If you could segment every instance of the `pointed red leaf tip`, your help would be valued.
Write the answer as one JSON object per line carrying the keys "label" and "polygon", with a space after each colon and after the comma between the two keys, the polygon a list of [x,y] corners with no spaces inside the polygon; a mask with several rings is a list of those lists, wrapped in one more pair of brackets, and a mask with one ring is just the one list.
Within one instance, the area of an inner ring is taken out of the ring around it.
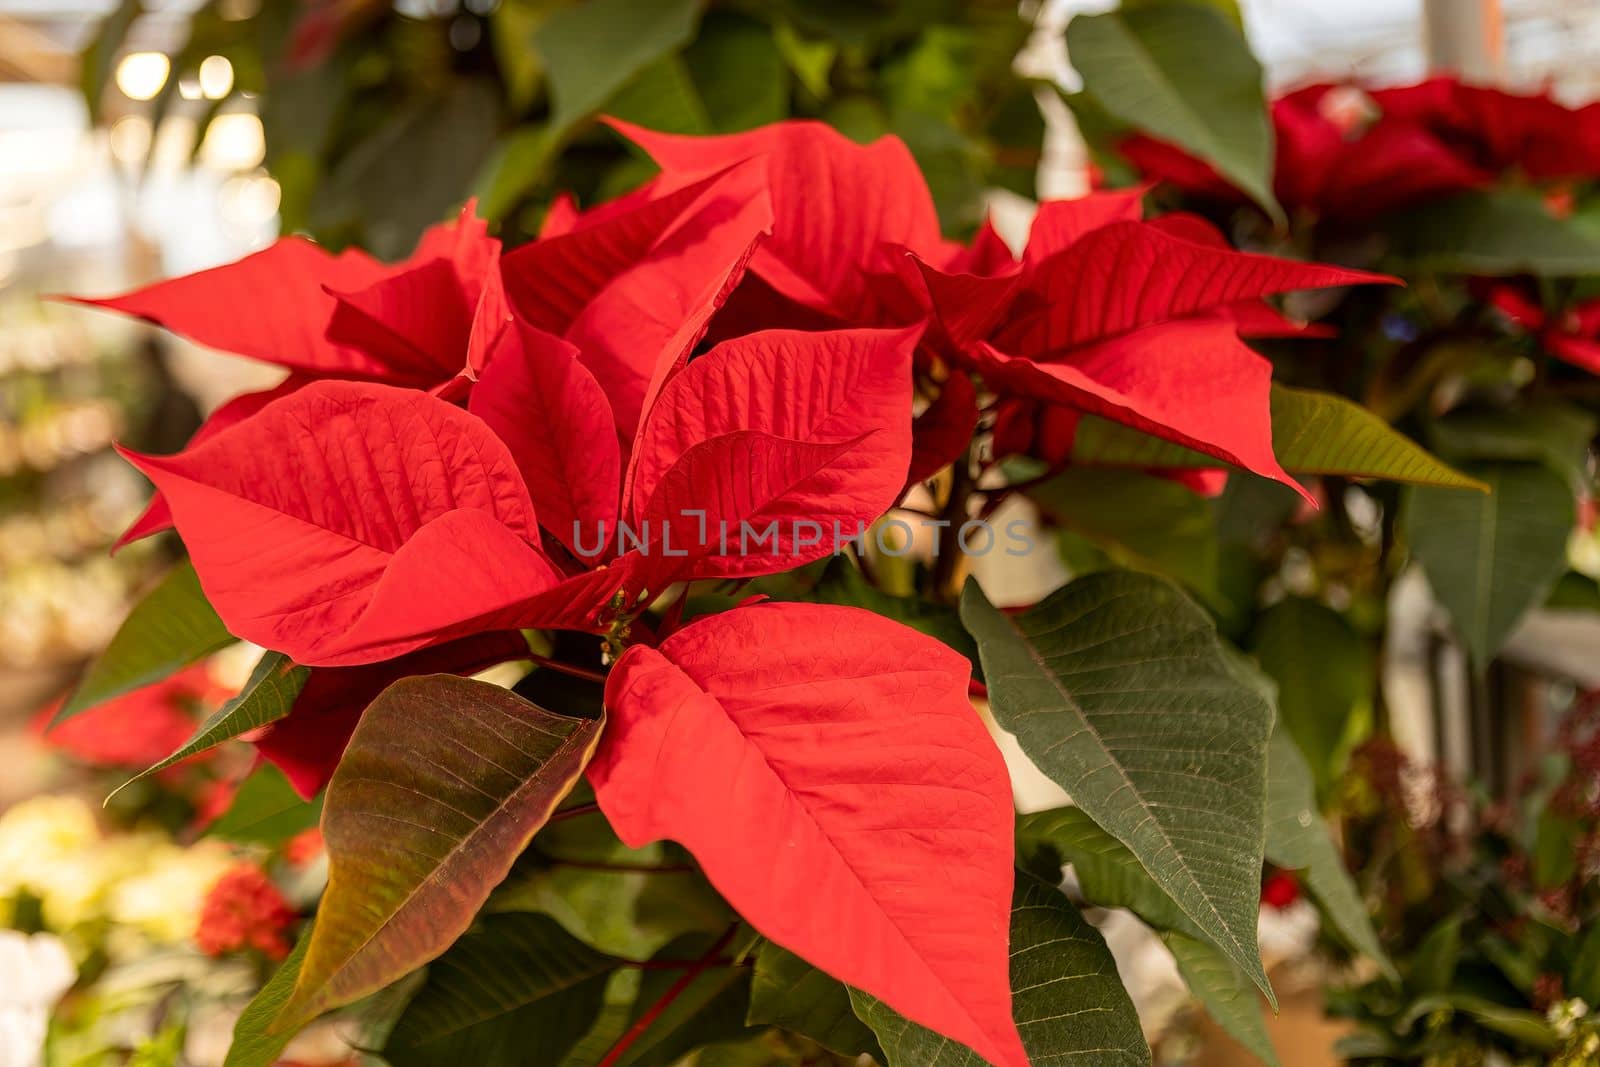
{"label": "pointed red leaf tip", "polygon": [[[813,520],[823,532],[814,546],[779,546],[779,559],[741,552],[723,553],[697,567],[695,573],[760,574],[784,570],[833,551],[833,522],[849,537],[858,521],[870,523],[895,503],[904,485],[911,456],[911,365],[921,327],[894,330],[847,330],[819,333],[773,330],[723,342],[666,382],[636,445],[628,497],[634,517],[671,521],[678,545],[689,543],[700,525],[687,509],[705,509],[710,540],[719,544],[724,522],[731,539],[739,537],[741,520],[764,523],[779,516],[782,535],[790,535],[796,520]],[[774,466],[764,473],[751,467],[754,451]]]}
{"label": "pointed red leaf tip", "polygon": [[[234,263],[163,281],[116,297],[68,299],[142,318],[205,346],[280,365],[315,376],[368,379],[427,387],[455,373],[464,361],[463,305],[469,321],[480,287],[498,255],[499,242],[487,236],[486,224],[471,217],[470,202],[458,221],[428,229],[411,258],[388,266],[355,249],[334,255],[305,239],[291,236]],[[445,329],[461,332],[451,353],[442,351]]]}
{"label": "pointed red leaf tip", "polygon": [[714,885],[757,930],[835,977],[878,997],[912,1020],[960,1042],[1000,1067],[1026,1067],[1028,1061],[1011,1015],[1007,955],[1012,866],[1012,802],[1004,763],[966,698],[971,666],[964,658],[922,634],[861,609],[819,605],[760,604],[696,621],[652,649],[634,645],[607,678],[608,731],[588,772],[598,803],[623,841],[634,848],[665,837],[687,846]]}
{"label": "pointed red leaf tip", "polygon": [[172,458],[123,453],[153,480],[168,502],[208,597],[231,632],[310,666],[370,663],[471,632],[518,625],[515,612],[530,598],[556,584],[558,574],[538,549],[535,512],[509,451],[481,420],[425,393],[367,383],[319,381],[275,401],[242,423]]}
{"label": "pointed red leaf tip", "polygon": [[603,120],[640,147],[662,168],[662,191],[682,185],[719,168],[757,157],[763,158],[775,213],[772,237],[755,250],[750,270],[787,298],[852,323],[867,321],[861,313],[875,301],[866,276],[882,266],[880,255],[897,244],[931,261],[941,261],[946,253],[933,200],[919,167],[902,141],[888,134],[865,146],[855,143],[822,122],[788,121],[737,134],[703,137],[659,133],[613,118]]}
{"label": "pointed red leaf tip", "polygon": [[[272,389],[241,394],[220,405],[194,433],[184,451],[192,449],[257,412],[274,400],[288,395],[306,384],[304,376],[292,376]],[[170,508],[158,490],[145,509],[112,546],[113,553],[133,542],[171,528],[173,524]]]}
{"label": "pointed red leaf tip", "polygon": [[772,228],[772,210],[758,165],[720,167],[715,174],[652,199],[629,199],[626,207],[604,205],[590,216],[575,218],[566,232],[523,246],[504,257],[504,280],[509,303],[529,325],[569,341],[578,348],[580,361],[605,388],[622,441],[631,441],[642,414],[671,370],[682,365],[743,272],[757,241]]}

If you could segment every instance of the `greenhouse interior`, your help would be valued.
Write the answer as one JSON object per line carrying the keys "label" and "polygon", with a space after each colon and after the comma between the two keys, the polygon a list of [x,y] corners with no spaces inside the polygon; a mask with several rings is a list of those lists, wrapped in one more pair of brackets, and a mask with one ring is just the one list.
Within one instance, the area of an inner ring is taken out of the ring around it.
{"label": "greenhouse interior", "polygon": [[0,1067],[1600,1067],[1600,0],[0,0]]}

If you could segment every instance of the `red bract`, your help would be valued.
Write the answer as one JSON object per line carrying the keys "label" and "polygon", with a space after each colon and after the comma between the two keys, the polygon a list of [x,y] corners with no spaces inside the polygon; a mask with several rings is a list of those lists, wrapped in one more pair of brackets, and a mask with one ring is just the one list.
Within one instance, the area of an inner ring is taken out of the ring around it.
{"label": "red bract", "polygon": [[578,360],[602,384],[623,443],[630,442],[642,414],[669,373],[683,365],[714,314],[741,277],[757,241],[772,227],[772,211],[758,165],[730,167],[655,199],[628,198],[573,220],[567,229],[508,254],[504,266],[506,293],[511,305],[528,325],[563,338],[576,347]]}
{"label": "red bract", "polygon": [[863,324],[881,322],[874,282],[895,273],[891,258],[904,248],[936,263],[949,254],[926,182],[904,143],[889,135],[863,147],[822,123],[806,121],[784,122],[743,133],[716,137],[693,137],[658,133],[612,119],[613,126],[644,149],[662,169],[654,195],[679,187],[708,173],[751,158],[763,160],[774,211],[773,232],[752,257],[750,271],[783,298],[846,323]]}
{"label": "red bract", "polygon": [[479,419],[424,393],[365,383],[320,381],[269,404],[254,416],[175,457],[130,456],[167,498],[209,598],[234,634],[315,666],[370,662],[458,635],[515,624],[505,613],[558,583],[559,573],[536,546],[538,522],[511,454]]}
{"label": "red bract", "polygon": [[[1600,176],[1600,106],[1569,110],[1546,94],[1518,95],[1495,88],[1466,85],[1451,77],[1438,77],[1413,85],[1366,91],[1350,85],[1314,84],[1275,99],[1271,108],[1276,141],[1275,196],[1286,208],[1337,223],[1365,223],[1381,215],[1445,195],[1487,186],[1503,175],[1518,174],[1536,180]],[[1119,148],[1147,177],[1164,180],[1199,196],[1243,203],[1246,198],[1207,164],[1174,147],[1141,134],[1125,140]]]}
{"label": "red bract", "polygon": [[353,667],[314,669],[294,702],[289,715],[268,726],[254,741],[261,755],[278,767],[300,795],[309,800],[325,787],[367,705],[394,681],[416,674],[445,673],[468,675],[528,655],[528,644],[519,632],[477,634],[379,663]]}
{"label": "red bract", "polygon": [[946,273],[924,266],[924,273],[952,359],[980,374],[992,391],[1106,417],[1298,488],[1273,456],[1269,404],[1271,365],[1241,342],[1239,334],[1285,325],[1277,313],[1254,311],[1265,296],[1289,290],[1390,280],[1367,273],[1231,251],[1191,223],[1160,225],[1138,221],[1138,198],[1121,192],[1042,204],[1021,263],[987,275]]}
{"label": "red bract", "polygon": [[1012,806],[1004,762],[966,700],[970,668],[965,659],[924,635],[865,611],[840,607],[761,604],[698,621],[653,649],[637,646],[626,652],[608,679],[606,701],[612,719],[588,775],[600,805],[624,842],[635,847],[666,837],[686,845],[714,884],[755,928],[850,985],[879,997],[905,1016],[961,1042],[1001,1067],[1024,1067],[1028,1062],[1011,1016],[1006,951],[1011,879]]}
{"label": "red bract", "polygon": [[165,758],[189,739],[199,721],[233,694],[212,681],[204,664],[184,668],[168,678],[140,688],[71,717],[53,728],[49,726],[63,702],[57,700],[38,712],[33,725],[45,744],[92,766],[143,769]]}
{"label": "red bract", "polygon": [[1514,323],[1537,336],[1545,351],[1573,365],[1595,374],[1600,374],[1600,299],[1580,301],[1564,311],[1550,313],[1513,283],[1494,286],[1489,295],[1490,302]]}
{"label": "red bract", "polygon": [[354,249],[334,255],[303,239],[291,236],[235,263],[164,281],[118,297],[75,300],[142,318],[206,346],[276,364],[313,376],[374,380],[423,388],[441,385],[469,366],[468,335],[484,282],[499,258],[499,245],[468,205],[455,223],[430,228],[408,260],[387,266]]}

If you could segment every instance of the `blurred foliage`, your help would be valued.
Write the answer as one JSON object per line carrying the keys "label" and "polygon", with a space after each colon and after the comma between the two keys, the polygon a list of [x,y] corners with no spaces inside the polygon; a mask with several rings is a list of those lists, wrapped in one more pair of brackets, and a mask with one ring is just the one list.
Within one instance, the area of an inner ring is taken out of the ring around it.
{"label": "blurred foliage", "polygon": [[[970,231],[980,219],[979,191],[996,185],[1032,195],[1044,127],[1032,85],[1013,75],[1010,65],[1031,28],[1008,0],[911,0],[868,4],[681,0],[470,0],[440,16],[411,17],[384,0],[261,0],[252,13],[236,0],[211,0],[195,15],[188,42],[173,58],[173,76],[152,106],[157,120],[176,104],[179,81],[213,53],[233,62],[236,94],[256,94],[265,131],[268,170],[281,186],[283,227],[337,246],[355,244],[391,258],[410,248],[422,228],[474,194],[511,245],[534,235],[555,189],[571,190],[586,204],[609,198],[648,179],[653,166],[594,120],[599,113],[682,134],[727,133],[789,118],[816,118],[863,142],[891,132],[907,142],[929,178],[945,227],[956,235]],[[98,104],[122,41],[142,4],[126,0],[85,52],[85,93]]]}

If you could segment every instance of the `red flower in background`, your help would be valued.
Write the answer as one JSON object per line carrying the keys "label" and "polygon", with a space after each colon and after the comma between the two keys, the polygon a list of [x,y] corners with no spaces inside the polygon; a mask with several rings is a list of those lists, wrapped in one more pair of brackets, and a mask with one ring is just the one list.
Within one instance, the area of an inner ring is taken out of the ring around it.
{"label": "red flower in background", "polygon": [[67,698],[60,698],[38,711],[32,727],[43,743],[91,766],[142,769],[163,759],[187,741],[201,720],[234,693],[213,681],[203,663],[182,669],[168,678],[120,696],[78,714],[52,729],[49,725]]}
{"label": "red flower in background", "polygon": [[[1567,109],[1546,94],[1520,95],[1440,77],[1414,85],[1366,91],[1351,85],[1314,84],[1283,95],[1270,106],[1276,141],[1274,194],[1287,210],[1305,212],[1316,219],[1353,224],[1441,196],[1489,185],[1513,171],[1534,180],[1600,175],[1600,108]],[[1246,198],[1208,165],[1178,148],[1141,134],[1125,140],[1118,148],[1146,177],[1167,181],[1197,196],[1229,202],[1244,202]]]}
{"label": "red flower in background", "polygon": [[1562,311],[1548,311],[1522,287],[1514,283],[1496,284],[1488,292],[1488,301],[1513,323],[1536,336],[1546,352],[1593,374],[1600,374],[1600,298],[1581,301]]}
{"label": "red flower in background", "polygon": [[285,933],[297,916],[281,893],[258,865],[242,862],[224,873],[208,892],[202,904],[195,939],[202,952],[215,957],[249,948],[260,952],[275,961],[287,956],[291,947]]}

